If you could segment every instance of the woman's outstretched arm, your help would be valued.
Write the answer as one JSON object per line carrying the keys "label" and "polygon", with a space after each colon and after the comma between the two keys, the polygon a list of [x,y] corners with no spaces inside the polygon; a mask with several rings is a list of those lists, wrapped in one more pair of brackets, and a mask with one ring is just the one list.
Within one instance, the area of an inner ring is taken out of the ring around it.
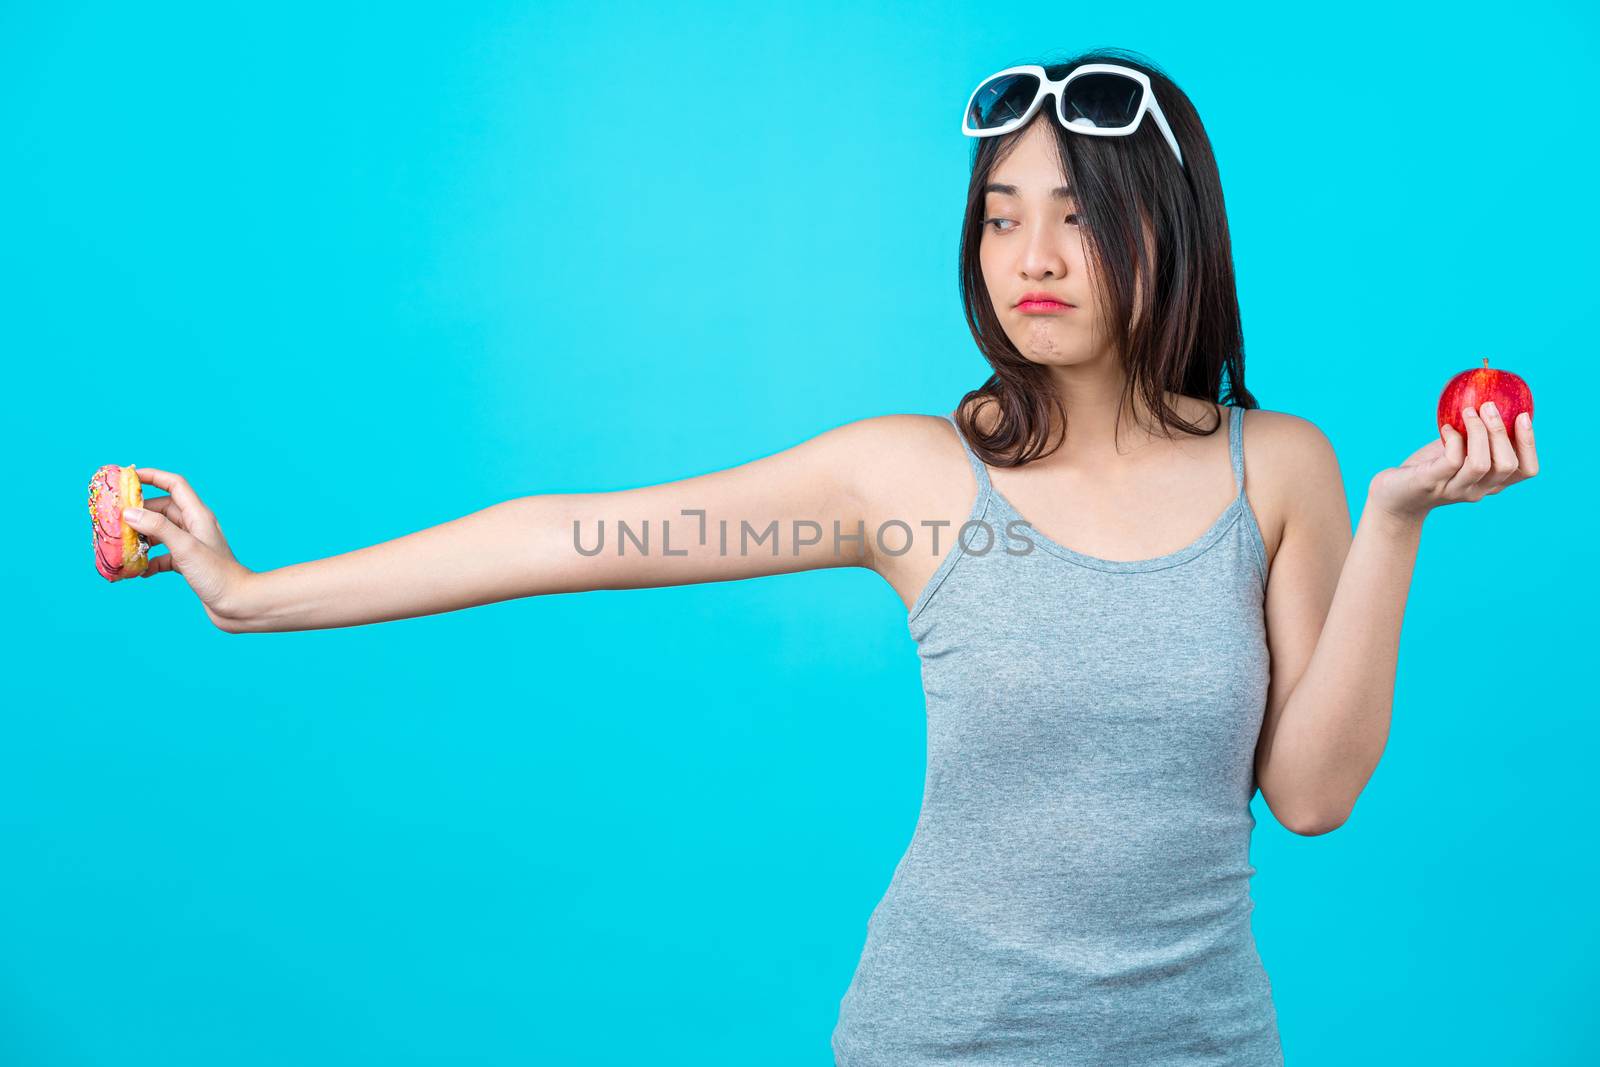
{"label": "woman's outstretched arm", "polygon": [[553,593],[716,582],[827,567],[873,565],[863,486],[885,419],[866,419],[832,429],[778,453],[745,464],[677,481],[613,492],[535,495],[508,500],[448,522],[348,553],[252,573],[234,560],[214,516],[180,475],[138,467],[141,478],[167,490],[170,496],[148,500],[145,519],[134,526],[169,549],[153,572],[183,572],[218,628],[234,633],[336,628],[440,613],[515,598]]}

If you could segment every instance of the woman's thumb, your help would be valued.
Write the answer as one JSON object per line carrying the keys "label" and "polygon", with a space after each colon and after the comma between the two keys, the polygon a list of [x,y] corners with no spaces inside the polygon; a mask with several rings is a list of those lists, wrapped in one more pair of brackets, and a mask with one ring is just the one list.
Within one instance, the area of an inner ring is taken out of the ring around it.
{"label": "woman's thumb", "polygon": [[193,539],[190,534],[161,514],[146,509],[129,507],[122,510],[123,521],[145,536],[147,540],[164,545],[176,555],[186,554],[191,548]]}

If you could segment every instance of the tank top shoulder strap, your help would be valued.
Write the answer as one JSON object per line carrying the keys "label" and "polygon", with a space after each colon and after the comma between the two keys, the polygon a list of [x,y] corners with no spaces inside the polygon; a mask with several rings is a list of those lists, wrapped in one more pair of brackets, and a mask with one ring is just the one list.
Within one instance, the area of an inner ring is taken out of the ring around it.
{"label": "tank top shoulder strap", "polygon": [[989,493],[991,486],[986,466],[974,452],[953,416],[946,413],[943,417],[950,422],[973,470],[977,483],[977,488],[979,499]]}
{"label": "tank top shoulder strap", "polygon": [[1242,435],[1244,408],[1237,406],[1231,406],[1229,431],[1230,447],[1230,454],[1237,492],[1242,493],[1244,488],[1244,477]]}

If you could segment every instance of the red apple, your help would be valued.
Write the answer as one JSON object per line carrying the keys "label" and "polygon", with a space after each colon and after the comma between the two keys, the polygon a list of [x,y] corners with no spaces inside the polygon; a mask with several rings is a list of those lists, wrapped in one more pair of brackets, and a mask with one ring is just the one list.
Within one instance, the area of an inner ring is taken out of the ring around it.
{"label": "red apple", "polygon": [[1477,411],[1484,402],[1493,402],[1511,438],[1515,440],[1515,420],[1524,410],[1532,419],[1533,403],[1531,392],[1526,382],[1518,375],[1509,371],[1489,368],[1488,359],[1484,357],[1483,366],[1458,373],[1446,385],[1439,399],[1437,413],[1437,422],[1440,427],[1449,424],[1465,437],[1467,433],[1461,409],[1470,405]]}

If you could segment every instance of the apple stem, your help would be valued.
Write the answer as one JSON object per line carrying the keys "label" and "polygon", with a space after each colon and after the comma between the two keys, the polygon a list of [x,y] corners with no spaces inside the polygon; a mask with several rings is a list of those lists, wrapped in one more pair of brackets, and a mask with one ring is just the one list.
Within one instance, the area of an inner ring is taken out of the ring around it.
{"label": "apple stem", "polygon": [[1483,358],[1484,369],[1488,369],[1489,363],[1487,356]]}

